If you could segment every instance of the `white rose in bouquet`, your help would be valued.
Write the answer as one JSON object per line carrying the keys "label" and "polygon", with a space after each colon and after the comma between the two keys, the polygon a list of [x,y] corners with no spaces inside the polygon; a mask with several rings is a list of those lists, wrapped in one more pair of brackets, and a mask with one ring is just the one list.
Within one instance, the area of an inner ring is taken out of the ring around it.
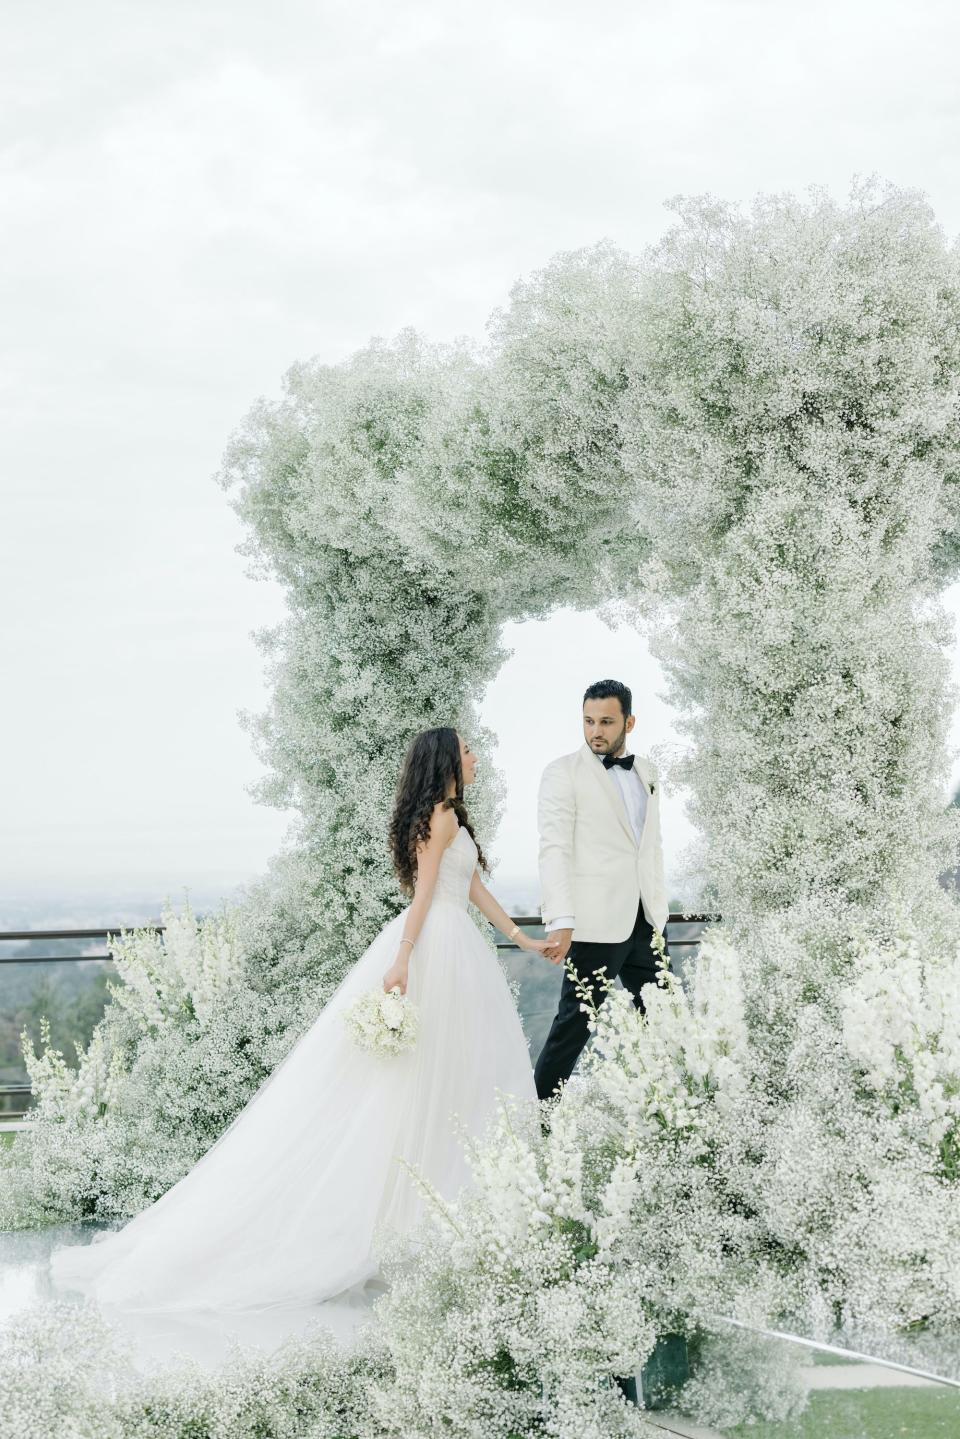
{"label": "white rose in bouquet", "polygon": [[368,1051],[385,1054],[396,1054],[412,1047],[417,1037],[417,1010],[411,1002],[395,985],[388,993],[377,987],[361,995],[345,1011],[344,1018],[349,1032],[357,1045]]}
{"label": "white rose in bouquet", "polygon": [[402,1028],[404,1021],[404,998],[400,993],[398,988],[394,987],[390,992],[383,993],[380,998],[379,1005],[380,1015],[389,1030],[398,1031]]}

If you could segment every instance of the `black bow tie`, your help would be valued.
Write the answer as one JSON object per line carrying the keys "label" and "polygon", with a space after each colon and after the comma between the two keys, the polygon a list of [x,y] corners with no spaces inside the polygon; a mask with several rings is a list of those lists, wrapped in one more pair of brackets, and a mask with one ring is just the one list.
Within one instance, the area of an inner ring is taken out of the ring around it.
{"label": "black bow tie", "polygon": [[602,756],[602,761],[605,768],[609,769],[614,766],[619,766],[629,771],[633,768],[635,757],[632,753],[618,758],[606,754]]}

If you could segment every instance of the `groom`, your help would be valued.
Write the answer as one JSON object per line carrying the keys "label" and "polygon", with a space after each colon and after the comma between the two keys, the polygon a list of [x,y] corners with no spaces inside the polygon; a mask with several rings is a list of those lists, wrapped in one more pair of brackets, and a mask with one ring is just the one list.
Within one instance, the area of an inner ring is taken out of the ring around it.
{"label": "groom", "polygon": [[[609,981],[619,977],[642,1011],[641,986],[657,980],[656,957],[651,947],[655,926],[662,934],[668,917],[659,816],[659,785],[647,760],[625,751],[626,739],[635,726],[630,689],[616,680],[601,680],[585,690],[582,713],[584,744],[575,752],[552,761],[543,772],[538,799],[539,857],[542,918],[553,942],[547,957],[563,962],[568,953],[578,975],[589,985],[596,1003],[605,997],[595,977],[602,966]],[[547,1098],[571,1073],[588,1037],[587,1019],[569,974],[564,975],[557,1013],[534,1071],[538,1097]]]}

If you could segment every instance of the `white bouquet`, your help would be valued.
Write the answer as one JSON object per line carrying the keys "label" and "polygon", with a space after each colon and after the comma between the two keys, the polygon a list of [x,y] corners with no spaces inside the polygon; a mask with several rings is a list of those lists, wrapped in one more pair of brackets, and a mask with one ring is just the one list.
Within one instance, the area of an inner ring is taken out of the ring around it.
{"label": "white bouquet", "polygon": [[357,1045],[365,1050],[385,1054],[396,1054],[412,1047],[417,1037],[417,1009],[401,992],[398,986],[394,986],[388,993],[381,988],[375,988],[361,995],[346,1009],[344,1017],[349,1032]]}

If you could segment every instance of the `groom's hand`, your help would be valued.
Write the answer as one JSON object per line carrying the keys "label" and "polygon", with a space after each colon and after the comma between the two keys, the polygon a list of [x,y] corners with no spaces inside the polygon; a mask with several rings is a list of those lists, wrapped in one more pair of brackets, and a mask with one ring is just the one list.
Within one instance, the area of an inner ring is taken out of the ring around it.
{"label": "groom's hand", "polygon": [[572,929],[566,928],[551,931],[548,936],[548,947],[544,955],[555,964],[560,964],[565,959],[571,945],[573,933]]}

